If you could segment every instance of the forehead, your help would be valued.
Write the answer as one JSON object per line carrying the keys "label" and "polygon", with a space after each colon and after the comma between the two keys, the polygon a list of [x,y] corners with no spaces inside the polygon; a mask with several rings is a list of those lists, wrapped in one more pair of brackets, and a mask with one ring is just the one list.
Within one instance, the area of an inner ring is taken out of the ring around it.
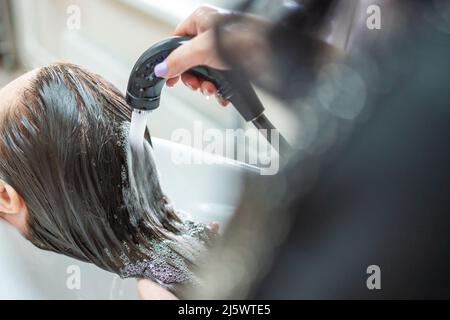
{"label": "forehead", "polygon": [[40,69],[35,69],[26,73],[19,77],[0,89],[0,115],[10,107],[10,106],[15,105],[20,97],[23,91],[36,76],[39,70]]}

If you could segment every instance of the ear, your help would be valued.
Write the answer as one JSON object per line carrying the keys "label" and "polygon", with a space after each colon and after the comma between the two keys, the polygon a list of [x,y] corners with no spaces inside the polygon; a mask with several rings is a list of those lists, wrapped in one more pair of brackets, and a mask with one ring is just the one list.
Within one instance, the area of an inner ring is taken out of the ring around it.
{"label": "ear", "polygon": [[7,214],[19,214],[25,208],[25,204],[21,196],[16,192],[14,188],[4,182],[4,181],[0,180],[0,212]]}

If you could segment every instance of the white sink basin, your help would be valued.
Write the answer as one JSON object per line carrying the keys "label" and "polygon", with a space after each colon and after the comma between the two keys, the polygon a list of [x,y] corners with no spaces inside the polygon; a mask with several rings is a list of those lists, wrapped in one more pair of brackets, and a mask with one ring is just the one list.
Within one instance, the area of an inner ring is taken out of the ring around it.
{"label": "white sink basin", "polygon": [[[102,270],[93,265],[88,264],[60,255],[39,250],[25,240],[14,230],[4,223],[0,223],[0,299],[137,299],[136,283],[134,279],[122,280],[116,275]],[[154,138],[153,141],[156,160],[159,171],[163,189],[177,209],[191,213],[192,217],[204,222],[213,221],[220,221],[222,229],[234,211],[235,206],[239,198],[242,174],[244,170],[254,171],[252,167],[236,162],[229,162],[221,164],[185,164],[181,165],[173,163],[171,155],[174,150],[192,153],[202,158],[211,160],[213,156],[171,142]],[[67,282],[73,272],[71,268],[79,269],[81,277],[80,289],[68,289]]]}

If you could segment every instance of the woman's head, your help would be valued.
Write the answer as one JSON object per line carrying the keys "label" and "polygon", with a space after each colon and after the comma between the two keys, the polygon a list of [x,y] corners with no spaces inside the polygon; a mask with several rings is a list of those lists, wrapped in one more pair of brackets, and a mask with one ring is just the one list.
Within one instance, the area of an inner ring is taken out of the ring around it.
{"label": "woman's head", "polygon": [[143,210],[138,203],[139,199],[130,198],[130,181],[127,169],[126,133],[131,113],[119,91],[99,76],[69,64],[55,64],[32,71],[4,88],[0,93],[0,216],[18,228],[26,238],[40,248],[53,251],[91,262],[102,268],[118,273],[123,266],[123,255],[129,262],[148,258],[148,252],[141,246],[151,240],[165,238],[168,232],[176,232],[178,219],[161,191],[153,163],[149,163],[145,173],[149,178],[147,205]]}

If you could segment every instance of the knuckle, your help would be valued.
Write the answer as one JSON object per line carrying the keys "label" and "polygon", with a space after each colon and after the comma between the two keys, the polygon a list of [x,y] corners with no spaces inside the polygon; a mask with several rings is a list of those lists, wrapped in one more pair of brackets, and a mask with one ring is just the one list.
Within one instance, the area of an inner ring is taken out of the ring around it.
{"label": "knuckle", "polygon": [[194,11],[194,15],[198,16],[202,16],[205,12],[205,6],[201,6],[199,7]]}

